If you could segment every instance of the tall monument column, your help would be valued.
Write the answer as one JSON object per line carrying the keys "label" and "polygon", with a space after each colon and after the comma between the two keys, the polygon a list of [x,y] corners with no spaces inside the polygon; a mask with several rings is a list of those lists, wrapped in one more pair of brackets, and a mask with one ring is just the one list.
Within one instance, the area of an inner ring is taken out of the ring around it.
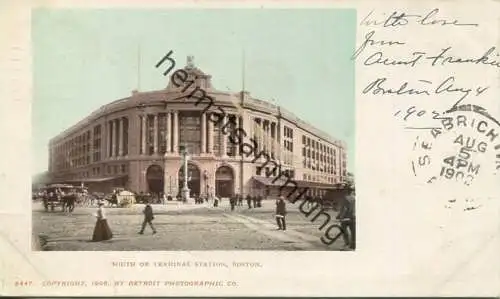
{"label": "tall monument column", "polygon": [[143,115],[141,116],[142,132],[142,136],[141,145],[142,149],[141,153],[144,155],[148,154],[147,153],[146,146],[146,133],[147,115]]}
{"label": "tall monument column", "polygon": [[[234,116],[236,117],[236,129],[237,131],[239,127],[240,129],[240,116],[238,115]],[[236,151],[235,155],[238,156],[240,156],[240,144],[236,144]]]}
{"label": "tall monument column", "polygon": [[183,145],[181,150],[179,151],[182,156],[183,166],[183,180],[182,197],[184,202],[187,202],[190,196],[190,190],[188,187],[188,178],[189,180],[188,173],[188,160],[189,158],[187,148]]}

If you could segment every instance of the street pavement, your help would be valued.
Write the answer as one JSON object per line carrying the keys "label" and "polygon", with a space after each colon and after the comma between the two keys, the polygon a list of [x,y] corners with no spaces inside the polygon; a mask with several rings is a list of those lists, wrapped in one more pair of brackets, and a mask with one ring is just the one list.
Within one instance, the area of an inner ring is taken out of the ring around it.
{"label": "street pavement", "polygon": [[53,212],[45,212],[41,202],[33,202],[33,239],[38,241],[42,235],[42,244],[37,243],[35,250],[60,251],[142,251],[155,250],[159,251],[194,250],[340,250],[344,245],[341,237],[332,245],[324,245],[319,238],[325,234],[319,228],[320,223],[313,223],[302,214],[295,205],[288,203],[287,231],[278,230],[274,217],[275,200],[263,201],[263,207],[249,209],[245,201],[243,206],[238,206],[231,212],[228,200],[223,200],[220,206],[215,208],[208,204],[181,203],[176,201],[165,204],[152,205],[155,215],[154,224],[158,233],[153,235],[148,225],[143,235],[138,235],[142,222],[144,205],[138,204],[128,208],[106,208],[107,219],[113,233],[111,241],[91,242],[95,221],[96,207],[76,207],[72,213],[62,212],[59,207]]}

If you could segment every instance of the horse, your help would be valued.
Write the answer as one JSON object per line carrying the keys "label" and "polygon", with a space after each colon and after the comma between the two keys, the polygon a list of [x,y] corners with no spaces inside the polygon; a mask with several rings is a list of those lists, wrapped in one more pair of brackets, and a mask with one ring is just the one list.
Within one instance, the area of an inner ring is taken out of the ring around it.
{"label": "horse", "polygon": [[116,207],[119,207],[117,196],[116,194],[112,194],[111,197],[112,198],[107,197],[104,199],[108,202],[108,206],[111,207],[114,205],[116,205]]}
{"label": "horse", "polygon": [[75,193],[71,193],[66,195],[61,196],[61,203],[63,212],[65,212],[67,208],[70,213],[73,212],[73,211],[75,207],[75,203],[77,199],[77,195]]}

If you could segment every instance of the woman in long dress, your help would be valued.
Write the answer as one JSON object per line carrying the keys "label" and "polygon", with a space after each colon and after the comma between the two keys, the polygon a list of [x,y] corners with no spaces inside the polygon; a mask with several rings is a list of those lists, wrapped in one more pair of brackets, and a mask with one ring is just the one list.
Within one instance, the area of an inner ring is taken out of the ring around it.
{"label": "woman in long dress", "polygon": [[107,221],[104,209],[104,204],[103,202],[99,202],[99,207],[97,211],[97,220],[93,234],[92,241],[98,242],[96,241],[99,241],[108,240],[112,238],[112,233],[108,224]]}

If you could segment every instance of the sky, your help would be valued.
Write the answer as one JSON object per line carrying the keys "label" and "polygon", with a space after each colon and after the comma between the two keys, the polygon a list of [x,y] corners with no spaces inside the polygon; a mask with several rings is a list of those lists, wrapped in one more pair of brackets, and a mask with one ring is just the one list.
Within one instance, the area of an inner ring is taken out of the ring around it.
{"label": "sky", "polygon": [[171,50],[179,68],[184,66],[188,55],[194,56],[195,65],[212,76],[213,86],[219,90],[236,92],[242,90],[243,56],[245,63],[245,89],[258,99],[274,102],[332,136],[347,142],[348,170],[354,173],[355,133],[354,65],[350,59],[355,47],[356,10],[324,9],[203,9],[136,10],[102,9],[83,10],[53,9],[35,9],[32,16],[33,68],[32,146],[33,174],[48,170],[48,143],[50,139],[79,121],[101,106],[116,100],[130,96],[132,90],[148,91],[166,88],[168,79],[162,75],[163,70],[155,68],[156,63]]}

